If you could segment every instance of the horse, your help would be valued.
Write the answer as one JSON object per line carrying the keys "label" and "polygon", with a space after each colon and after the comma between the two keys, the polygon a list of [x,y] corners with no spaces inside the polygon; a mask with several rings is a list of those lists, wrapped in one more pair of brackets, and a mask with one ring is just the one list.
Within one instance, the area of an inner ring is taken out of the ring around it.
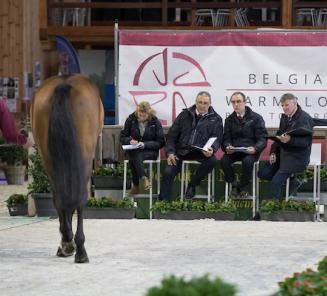
{"label": "horse", "polygon": [[[90,179],[92,168],[92,163],[95,152],[98,137],[103,127],[104,112],[102,102],[97,87],[87,78],[81,75],[72,75],[68,76],[55,76],[46,80],[37,91],[31,104],[30,113],[32,131],[37,148],[42,160],[44,168],[49,178],[52,189],[54,204],[59,216],[61,240],[57,253],[58,257],[67,257],[75,254],[75,263],[84,263],[89,262],[88,256],[84,246],[85,238],[83,228],[83,209],[88,197],[87,185]],[[72,217],[76,209],[77,213],[77,228],[74,236],[72,228]]]}

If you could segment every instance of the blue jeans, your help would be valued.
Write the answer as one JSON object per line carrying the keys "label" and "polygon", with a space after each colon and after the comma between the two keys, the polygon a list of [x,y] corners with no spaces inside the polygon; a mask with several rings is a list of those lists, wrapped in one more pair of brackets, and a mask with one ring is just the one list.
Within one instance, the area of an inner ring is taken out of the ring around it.
{"label": "blue jeans", "polygon": [[286,181],[293,173],[289,172],[286,172],[279,169],[279,163],[270,164],[268,161],[267,163],[265,163],[263,167],[259,169],[258,176],[259,178],[265,180],[271,180],[271,182],[269,188],[269,198],[280,198],[281,194],[282,188]]}

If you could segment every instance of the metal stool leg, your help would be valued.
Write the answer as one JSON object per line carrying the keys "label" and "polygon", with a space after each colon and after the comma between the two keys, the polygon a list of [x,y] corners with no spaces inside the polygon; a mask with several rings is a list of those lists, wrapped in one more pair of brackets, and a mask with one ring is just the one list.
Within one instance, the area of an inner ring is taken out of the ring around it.
{"label": "metal stool leg", "polygon": [[126,194],[127,180],[127,166],[128,160],[124,160],[124,173],[123,188],[123,198],[126,198]]}
{"label": "metal stool leg", "polygon": [[[152,206],[153,200],[153,191],[152,186],[150,186],[149,191],[149,218],[152,219],[152,210],[153,204]],[[153,171],[152,162],[149,163],[150,177],[150,181],[152,184],[153,175]]]}

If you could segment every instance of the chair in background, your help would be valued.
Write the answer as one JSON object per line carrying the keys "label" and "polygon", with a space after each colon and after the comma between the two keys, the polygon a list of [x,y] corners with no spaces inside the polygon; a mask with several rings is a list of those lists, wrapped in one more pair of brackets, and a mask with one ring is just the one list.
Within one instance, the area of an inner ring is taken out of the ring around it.
{"label": "chair in background", "polygon": [[214,9],[197,9],[196,14],[196,24],[200,26],[204,23],[206,19],[212,20],[211,21],[211,23],[213,27],[215,26],[216,22],[216,14]]}
{"label": "chair in background", "polygon": [[[250,197],[252,201],[252,206],[253,218],[259,209],[259,180],[258,175],[259,165],[259,161],[255,161],[252,172],[252,196]],[[228,202],[231,192],[232,188],[232,184],[226,182],[225,185],[225,202]],[[238,161],[233,164],[237,165],[241,165],[243,163],[240,161]]]}
{"label": "chair in background", "polygon": [[323,8],[319,9],[318,13],[318,17],[317,24],[319,26],[326,26],[327,24],[327,10],[326,8]]}
{"label": "chair in background", "polygon": [[[319,143],[313,143],[311,148],[310,161],[308,167],[309,168],[313,168],[314,172],[313,173],[313,188],[312,199],[316,206],[316,219],[320,218],[319,217],[320,205],[320,198],[321,194],[320,185],[321,187],[320,172],[322,163],[321,162],[321,144]],[[287,202],[290,198],[289,192],[290,182],[290,178],[287,179],[286,188],[286,200]],[[296,197],[292,197],[292,199],[296,199]]]}
{"label": "chair in background", "polygon": [[[90,25],[91,21],[91,17],[90,8],[65,8],[63,11],[62,26],[69,26],[67,25],[76,26],[86,26]],[[80,0],[78,1],[72,1],[70,2],[75,2],[88,3],[92,1],[90,0]]]}
{"label": "chair in background", "polygon": [[317,26],[318,24],[318,17],[317,10],[314,8],[301,8],[296,10],[296,24],[298,25],[302,25],[308,22],[311,22],[312,26]]}
{"label": "chair in background", "polygon": [[[159,155],[157,159],[155,160],[144,160],[143,162],[144,164],[149,166],[149,178],[152,185],[153,177],[153,165],[156,164],[157,170],[156,168],[157,174],[157,195],[159,195],[160,191],[160,160],[161,162],[160,156],[160,152]],[[123,192],[123,198],[127,198],[127,165],[129,161],[130,160],[124,160],[124,171]],[[153,196],[153,186],[151,185],[149,189],[149,195],[148,193],[149,201],[149,216],[151,220],[152,218]]]}
{"label": "chair in background", "polygon": [[247,17],[247,13],[248,9],[238,8],[240,9],[236,9],[235,14],[235,21],[237,26],[241,27],[245,27],[250,25]]}
{"label": "chair in background", "polygon": [[[180,200],[183,201],[184,197],[184,189],[187,189],[188,183],[188,179],[189,165],[194,164],[200,164],[200,162],[193,160],[184,160],[183,162],[182,160],[181,177],[181,195]],[[196,198],[206,198],[208,202],[212,202],[210,201],[214,199],[214,187],[215,173],[215,169],[213,169],[208,175],[208,180],[207,195],[196,195]]]}
{"label": "chair in background", "polygon": [[229,21],[230,11],[230,9],[217,9],[215,22],[215,26],[224,26],[228,25]]}

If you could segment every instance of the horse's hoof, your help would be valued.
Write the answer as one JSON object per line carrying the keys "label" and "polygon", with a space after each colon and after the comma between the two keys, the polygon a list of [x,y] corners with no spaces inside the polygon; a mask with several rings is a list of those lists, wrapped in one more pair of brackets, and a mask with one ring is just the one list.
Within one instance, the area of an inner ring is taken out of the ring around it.
{"label": "horse's hoof", "polygon": [[56,256],[60,257],[67,257],[65,256],[64,255],[62,251],[61,247],[58,247],[58,249],[56,255]]}
{"label": "horse's hoof", "polygon": [[89,263],[89,260],[87,255],[81,256],[79,256],[75,255],[75,263]]}
{"label": "horse's hoof", "polygon": [[60,257],[68,257],[73,255],[75,251],[75,243],[73,242],[66,243],[62,242],[62,246],[59,246],[57,252],[57,256]]}

